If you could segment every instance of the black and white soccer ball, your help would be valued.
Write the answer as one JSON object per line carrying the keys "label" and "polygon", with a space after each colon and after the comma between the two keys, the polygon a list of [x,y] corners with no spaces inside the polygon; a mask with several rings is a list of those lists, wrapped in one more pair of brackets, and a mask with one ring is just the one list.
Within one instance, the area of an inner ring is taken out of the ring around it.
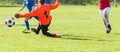
{"label": "black and white soccer ball", "polygon": [[13,27],[14,24],[15,26],[15,22],[14,18],[10,17],[9,17],[5,20],[5,24],[9,27]]}

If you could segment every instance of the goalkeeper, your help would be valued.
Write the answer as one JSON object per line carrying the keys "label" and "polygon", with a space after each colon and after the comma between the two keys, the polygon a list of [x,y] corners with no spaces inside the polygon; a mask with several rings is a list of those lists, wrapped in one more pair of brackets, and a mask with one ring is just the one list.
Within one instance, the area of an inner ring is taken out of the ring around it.
{"label": "goalkeeper", "polygon": [[37,29],[33,28],[30,29],[37,34],[39,34],[40,28],[42,30],[42,34],[49,37],[60,38],[62,37],[56,34],[52,34],[48,32],[48,28],[51,22],[52,18],[52,16],[50,14],[50,10],[52,10],[58,8],[58,7],[60,4],[60,0],[56,0],[56,3],[54,4],[45,4],[45,0],[40,0],[38,1],[40,4],[40,6],[36,8],[36,9],[31,12],[23,14],[15,14],[15,17],[18,18],[29,18],[33,16],[38,16],[39,20],[39,25]]}

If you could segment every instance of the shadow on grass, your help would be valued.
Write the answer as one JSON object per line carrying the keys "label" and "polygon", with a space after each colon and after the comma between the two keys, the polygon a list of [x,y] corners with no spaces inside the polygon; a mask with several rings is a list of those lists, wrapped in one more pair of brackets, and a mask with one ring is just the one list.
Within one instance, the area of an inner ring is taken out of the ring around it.
{"label": "shadow on grass", "polygon": [[67,34],[65,35],[61,35],[63,38],[62,39],[75,40],[79,40],[92,41],[103,41],[112,42],[116,40],[113,40],[103,39],[96,37],[89,37],[79,36]]}
{"label": "shadow on grass", "polygon": [[79,38],[63,38],[65,39],[76,40],[89,40],[91,39],[87,39]]}
{"label": "shadow on grass", "polygon": [[78,36],[66,34],[67,35],[62,35],[63,39],[75,40],[88,40],[90,39],[85,39],[81,38],[84,36]]}
{"label": "shadow on grass", "polygon": [[120,35],[120,33],[113,33],[116,35]]}

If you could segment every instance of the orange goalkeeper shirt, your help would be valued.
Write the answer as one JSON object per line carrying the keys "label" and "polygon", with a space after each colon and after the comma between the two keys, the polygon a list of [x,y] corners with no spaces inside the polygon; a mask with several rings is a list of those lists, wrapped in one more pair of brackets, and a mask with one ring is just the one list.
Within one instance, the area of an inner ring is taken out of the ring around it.
{"label": "orange goalkeeper shirt", "polygon": [[50,14],[50,10],[56,9],[60,4],[61,3],[57,1],[59,0],[57,0],[55,4],[46,4],[37,8],[31,12],[24,14],[23,13],[24,18],[29,18],[34,16],[38,16],[39,20],[39,23],[42,25],[48,25],[52,19],[52,16]]}

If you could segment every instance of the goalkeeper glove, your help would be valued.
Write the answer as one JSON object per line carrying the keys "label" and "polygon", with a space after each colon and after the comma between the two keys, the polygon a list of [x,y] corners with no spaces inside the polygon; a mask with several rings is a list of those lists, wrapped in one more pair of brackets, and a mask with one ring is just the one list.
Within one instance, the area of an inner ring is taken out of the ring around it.
{"label": "goalkeeper glove", "polygon": [[22,14],[15,14],[16,19],[17,18],[24,17]]}

